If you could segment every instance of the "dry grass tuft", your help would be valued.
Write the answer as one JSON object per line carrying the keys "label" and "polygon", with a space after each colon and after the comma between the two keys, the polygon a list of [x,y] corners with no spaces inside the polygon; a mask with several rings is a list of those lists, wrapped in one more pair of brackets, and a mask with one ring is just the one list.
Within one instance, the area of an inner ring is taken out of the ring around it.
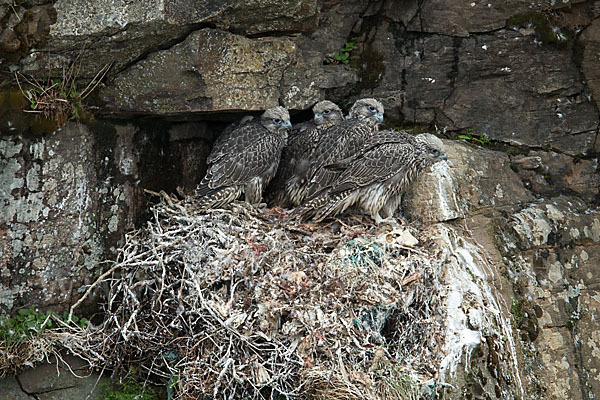
{"label": "dry grass tuft", "polygon": [[[104,78],[112,65],[112,63],[108,63],[98,71],[92,80],[82,89],[77,88],[77,81],[80,74],[81,66],[81,55],[67,68],[63,68],[62,74],[62,78],[51,79],[49,76],[45,81],[41,81],[33,77],[28,77],[19,72],[15,72],[15,78],[21,92],[29,103],[30,109],[24,112],[37,114],[47,119],[51,119],[61,124],[65,122],[70,118],[77,120],[81,119],[81,113],[83,110],[83,102],[97,87]],[[25,84],[26,88],[24,89],[21,81]]]}

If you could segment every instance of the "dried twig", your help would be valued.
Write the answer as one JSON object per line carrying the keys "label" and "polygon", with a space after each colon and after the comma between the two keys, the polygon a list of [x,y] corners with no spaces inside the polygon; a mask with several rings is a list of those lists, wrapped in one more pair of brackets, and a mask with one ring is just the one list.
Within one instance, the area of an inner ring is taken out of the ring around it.
{"label": "dried twig", "polygon": [[[104,323],[85,331],[72,328],[60,338],[63,345],[87,360],[93,366],[127,370],[130,363],[138,364],[149,379],[162,384],[177,375],[177,398],[196,398],[207,396],[222,399],[263,399],[279,393],[294,399],[326,395],[328,399],[400,399],[395,381],[410,382],[418,392],[419,384],[435,377],[421,373],[441,358],[437,337],[440,328],[432,315],[440,300],[434,287],[439,266],[426,248],[407,248],[391,239],[382,239],[378,228],[347,221],[336,234],[323,225],[314,225],[310,230],[284,224],[277,214],[261,212],[244,203],[236,203],[229,208],[197,213],[192,202],[180,201],[164,193],[151,193],[159,197],[159,203],[152,208],[153,218],[146,227],[127,236],[117,261],[91,285],[70,310],[68,322],[76,309],[100,283],[108,286]],[[413,375],[407,380],[390,366],[409,365]],[[377,350],[383,348],[389,361],[386,367],[378,367]]]}

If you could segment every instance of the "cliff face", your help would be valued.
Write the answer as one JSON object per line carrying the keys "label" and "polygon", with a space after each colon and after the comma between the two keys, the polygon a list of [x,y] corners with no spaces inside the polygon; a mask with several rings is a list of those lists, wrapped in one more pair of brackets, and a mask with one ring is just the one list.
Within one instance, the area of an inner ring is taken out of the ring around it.
{"label": "cliff face", "polygon": [[[449,283],[460,268],[483,271],[448,310],[448,327],[446,341],[478,331],[478,340],[457,344],[459,368],[452,368],[453,396],[461,399],[465,387],[469,398],[590,399],[600,392],[600,340],[598,333],[597,267],[600,263],[600,178],[598,174],[600,77],[600,1],[508,1],[502,2],[282,0],[264,1],[37,1],[0,4],[0,131],[0,308],[7,314],[29,304],[65,310],[79,298],[83,286],[93,281],[103,269],[102,260],[113,259],[125,233],[144,220],[146,208],[143,189],[190,192],[202,177],[211,143],[227,123],[249,113],[281,104],[292,110],[292,120],[302,120],[313,103],[326,97],[345,106],[361,96],[382,99],[388,126],[437,130],[445,140],[450,161],[449,168],[436,167],[418,181],[402,205],[406,216],[417,224],[440,224],[439,239],[449,251]],[[34,120],[20,110],[31,107],[16,88],[15,71],[45,84],[47,76],[64,80],[63,68],[77,64],[76,81],[80,90],[105,66],[111,66],[104,80],[86,101],[96,118],[84,117],[85,124]],[[474,316],[497,307],[495,331]],[[484,302],[478,308],[468,301],[476,298]],[[511,324],[512,330],[502,328],[501,319]],[[358,48],[344,51],[350,41]]]}

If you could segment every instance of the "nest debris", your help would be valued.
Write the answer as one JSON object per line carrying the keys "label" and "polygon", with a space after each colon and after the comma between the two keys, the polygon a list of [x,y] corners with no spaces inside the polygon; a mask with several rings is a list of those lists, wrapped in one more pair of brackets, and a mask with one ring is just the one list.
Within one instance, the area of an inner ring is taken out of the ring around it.
{"label": "nest debris", "polygon": [[107,288],[104,322],[98,326],[69,331],[61,336],[61,344],[97,368],[126,369],[135,364],[150,382],[175,385],[176,398],[255,399],[313,398],[324,399],[406,399],[427,398],[433,395],[437,368],[441,359],[441,301],[438,289],[436,246],[431,240],[414,248],[404,245],[401,239],[408,231],[419,237],[417,229],[398,226],[375,227],[351,220],[316,225],[291,223],[277,210],[258,210],[244,203],[235,203],[227,208],[197,213],[191,201],[179,201],[163,193],[159,203],[152,207],[153,218],[145,228],[128,234],[116,262],[100,283]]}

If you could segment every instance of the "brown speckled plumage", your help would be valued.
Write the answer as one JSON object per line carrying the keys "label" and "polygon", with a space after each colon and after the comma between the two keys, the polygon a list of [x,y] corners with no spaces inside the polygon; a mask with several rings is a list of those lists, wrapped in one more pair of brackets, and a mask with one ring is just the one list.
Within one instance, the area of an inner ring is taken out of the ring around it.
{"label": "brown speckled plumage", "polygon": [[235,200],[244,192],[246,201],[255,204],[261,202],[263,189],[275,175],[279,162],[282,150],[286,143],[287,137],[287,130],[291,128],[288,111],[282,107],[275,107],[264,112],[260,118],[244,124],[233,130],[217,140],[207,160],[209,165],[207,173],[195,192],[199,208],[204,209],[221,207]]}
{"label": "brown speckled plumage", "polygon": [[283,151],[279,168],[269,187],[268,204],[283,207],[288,207],[300,205],[302,198],[299,189],[306,185],[307,174],[311,164],[313,153],[319,142],[323,131],[342,122],[344,118],[341,109],[335,104],[330,101],[324,100],[316,104],[313,108],[313,120],[300,124],[291,131],[289,136],[288,145]]}
{"label": "brown speckled plumage", "polygon": [[313,153],[312,162],[308,172],[308,182],[302,189],[302,200],[310,197],[332,184],[340,173],[336,170],[324,167],[328,165],[352,156],[358,153],[366,142],[377,130],[378,124],[383,121],[383,105],[375,99],[368,98],[359,100],[354,104],[347,119],[343,122],[325,131],[318,145]]}
{"label": "brown speckled plumage", "polygon": [[299,209],[297,213],[304,217],[312,217],[317,221],[339,214],[353,206],[357,206],[369,215],[378,223],[384,218],[391,217],[399,205],[402,193],[414,178],[426,168],[435,163],[446,159],[442,142],[429,133],[415,137],[403,132],[383,131],[372,137],[356,155],[328,167],[342,170],[334,183],[324,188]]}

